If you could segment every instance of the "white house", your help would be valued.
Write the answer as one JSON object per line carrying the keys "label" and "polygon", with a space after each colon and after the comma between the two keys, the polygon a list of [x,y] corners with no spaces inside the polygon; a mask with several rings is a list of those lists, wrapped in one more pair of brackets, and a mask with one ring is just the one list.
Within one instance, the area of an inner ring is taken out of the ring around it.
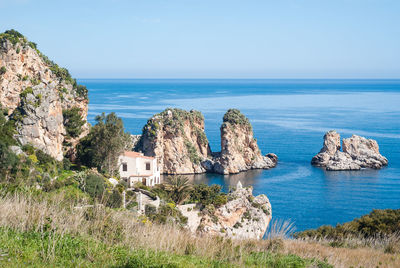
{"label": "white house", "polygon": [[129,187],[134,187],[135,182],[140,182],[147,186],[153,186],[157,184],[161,183],[160,172],[156,159],[152,157],[145,156],[141,153],[130,151],[126,151],[121,155],[120,155],[118,160],[119,166],[119,171],[121,178],[127,182]]}

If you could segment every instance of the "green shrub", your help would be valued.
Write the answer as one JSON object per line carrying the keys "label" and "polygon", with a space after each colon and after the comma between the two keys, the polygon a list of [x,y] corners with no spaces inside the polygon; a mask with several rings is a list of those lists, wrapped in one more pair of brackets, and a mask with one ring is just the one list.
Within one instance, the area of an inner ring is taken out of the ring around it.
{"label": "green shrub", "polygon": [[81,85],[77,85],[76,90],[77,95],[80,97],[85,98],[83,99],[88,99],[88,91],[86,87],[86,86]]}
{"label": "green shrub", "polygon": [[232,124],[236,124],[243,125],[251,126],[250,123],[250,122],[239,110],[235,109],[229,109],[225,114],[223,118],[223,123],[228,122]]}
{"label": "green shrub", "polygon": [[5,66],[2,66],[0,69],[0,75],[2,75],[6,73],[6,71],[7,71]]}
{"label": "green shrub", "polygon": [[362,217],[343,224],[337,224],[336,227],[325,225],[313,230],[308,230],[294,234],[294,236],[298,238],[310,237],[331,239],[338,240],[349,237],[359,237],[361,236],[367,238],[379,236],[387,236],[396,233],[400,228],[400,209],[386,209],[382,210],[373,210],[370,214],[362,216]]}
{"label": "green shrub", "polygon": [[103,193],[105,189],[104,178],[101,176],[96,174],[90,173],[85,179],[85,183],[83,189],[86,193],[87,193],[93,198],[98,198],[102,197]]}
{"label": "green shrub", "polygon": [[209,205],[212,205],[217,208],[227,203],[227,196],[226,194],[221,192],[221,186],[217,185],[215,185],[209,186],[205,184],[197,184],[199,185],[194,185],[193,189],[190,194],[190,198],[188,202],[189,203],[196,203],[200,205],[201,207],[205,207]]}
{"label": "green shrub", "polygon": [[74,138],[78,137],[82,132],[82,127],[85,123],[85,122],[82,118],[82,116],[79,108],[78,107],[74,107],[72,108],[67,110],[63,110],[63,123],[66,129],[67,133],[68,136]]}

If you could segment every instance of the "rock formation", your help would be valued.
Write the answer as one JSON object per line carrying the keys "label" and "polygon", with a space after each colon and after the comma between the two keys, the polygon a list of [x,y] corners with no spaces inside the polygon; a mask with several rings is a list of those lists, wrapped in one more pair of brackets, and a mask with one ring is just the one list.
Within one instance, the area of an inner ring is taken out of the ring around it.
{"label": "rock formation", "polygon": [[223,118],[223,123],[221,127],[221,151],[218,157],[215,159],[213,167],[214,172],[222,174],[226,174],[237,173],[251,169],[268,169],[276,166],[277,162],[277,156],[274,154],[269,154],[265,156],[262,156],[256,140],[253,136],[252,126],[249,121],[239,110],[233,109],[229,109],[225,114]]}
{"label": "rock formation", "polygon": [[196,208],[194,204],[183,205],[178,207],[184,216],[188,217],[188,222],[187,226],[192,232],[196,232],[214,235],[218,235],[240,239],[262,239],[266,231],[272,217],[272,212],[271,205],[266,195],[252,196],[252,187],[243,188],[239,182],[235,191],[228,194],[228,202],[224,205],[214,211],[201,212]]}
{"label": "rock formation", "polygon": [[142,151],[144,155],[156,157],[161,169],[161,173],[168,174],[186,174],[201,173],[205,172],[205,168],[202,167],[201,162],[211,155],[208,141],[204,131],[204,117],[200,112],[192,110],[190,112],[179,109],[166,109],[166,110],[152,117],[143,128],[143,133],[135,149]]}
{"label": "rock formation", "polygon": [[237,173],[251,169],[267,169],[276,166],[278,158],[275,154],[270,154],[262,156],[253,133],[251,125],[248,119],[236,109],[230,109],[224,116],[221,128],[221,152],[216,153],[212,153],[206,136],[204,130],[204,119],[201,113],[196,111],[192,111],[188,112],[180,109],[166,109],[166,110],[154,116],[147,122],[139,141],[136,146],[135,150],[142,151],[144,155],[156,157],[161,167],[161,172],[165,174],[189,174],[209,172],[213,172],[223,174],[228,174]]}
{"label": "rock formation", "polygon": [[388,164],[388,160],[379,153],[379,147],[376,141],[355,135],[342,141],[343,147],[343,151],[340,151],[340,135],[334,131],[329,131],[324,136],[324,142],[323,147],[319,153],[312,158],[311,164],[317,166],[324,167],[328,170],[359,170],[362,168],[368,168],[379,169]]}
{"label": "rock formation", "polygon": [[[63,148],[63,144],[66,139],[67,133],[64,124],[63,111],[78,107],[82,118],[86,122],[88,107],[87,92],[86,88],[77,85],[75,80],[71,78],[67,70],[60,67],[52,62],[37,49],[35,43],[30,42],[18,32],[11,30],[0,35],[0,100],[2,108],[8,110],[9,117],[15,120],[17,132],[16,137],[22,145],[30,144],[59,160],[63,159],[63,150],[68,150],[75,145],[80,137],[68,137],[69,148]],[[81,137],[87,134],[88,126],[85,122],[80,133]]]}

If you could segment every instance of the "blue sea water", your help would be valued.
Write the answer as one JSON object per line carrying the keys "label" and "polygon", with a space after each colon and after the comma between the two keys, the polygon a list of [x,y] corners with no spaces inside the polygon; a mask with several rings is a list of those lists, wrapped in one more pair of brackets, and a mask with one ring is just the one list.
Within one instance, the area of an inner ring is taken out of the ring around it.
{"label": "blue sea water", "polygon": [[[272,204],[273,218],[293,221],[298,231],[317,227],[324,224],[336,225],[368,213],[373,209],[400,208],[400,80],[203,80],[95,80],[81,79],[80,83],[88,86],[90,99],[89,110],[89,121],[94,124],[94,117],[102,112],[115,112],[123,118],[126,129],[133,134],[139,134],[147,119],[168,107],[199,110],[204,114],[206,133],[213,151],[219,151],[220,147],[219,129],[224,114],[228,108],[239,108],[250,120],[260,148],[264,154],[270,152],[277,154],[280,162],[276,168],[268,170],[254,170],[230,176],[211,174],[197,175],[191,177],[196,183],[221,184],[226,191],[239,180],[245,185],[253,185],[255,194],[267,194]],[[310,165],[311,158],[321,150],[324,132],[333,129],[337,130],[343,138],[356,134],[377,140],[382,154],[389,159],[389,166],[380,170],[328,172]]]}

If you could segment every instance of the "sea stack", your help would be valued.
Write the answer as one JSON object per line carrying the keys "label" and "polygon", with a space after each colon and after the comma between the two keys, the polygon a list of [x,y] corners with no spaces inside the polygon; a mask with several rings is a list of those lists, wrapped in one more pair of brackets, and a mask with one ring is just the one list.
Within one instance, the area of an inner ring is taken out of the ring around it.
{"label": "sea stack", "polygon": [[340,151],[340,135],[335,131],[329,131],[324,136],[324,140],[323,147],[319,153],[311,159],[311,164],[315,166],[324,167],[329,171],[342,170],[359,170],[362,168],[368,168],[379,169],[388,164],[388,160],[380,154],[378,145],[376,141],[371,139],[367,139],[361,136],[355,135],[342,141],[342,151]]}
{"label": "sea stack", "polygon": [[[22,145],[30,144],[58,160],[62,160],[65,153],[73,148],[81,137],[87,134],[89,127],[86,121],[88,109],[87,91],[85,87],[77,85],[66,69],[60,67],[51,61],[38,50],[35,43],[30,42],[21,34],[13,30],[0,34],[0,102],[2,109],[7,109],[8,116],[16,122],[16,137]],[[68,136],[63,115],[64,111],[69,111],[74,108],[79,113],[83,123],[80,134],[74,137]]]}
{"label": "sea stack", "polygon": [[161,169],[161,173],[166,174],[193,174],[209,172],[224,174],[230,174],[253,169],[268,169],[276,166],[278,159],[275,154],[270,154],[262,156],[257,144],[257,142],[253,135],[252,127],[248,119],[239,111],[235,109],[231,109],[223,116],[223,123],[221,127],[221,152],[213,153],[211,152],[208,140],[204,131],[204,117],[200,112],[192,110],[188,111],[169,108],[164,111],[153,116],[144,127],[140,139],[134,150],[143,152],[145,156],[149,156],[156,157]]}
{"label": "sea stack", "polygon": [[265,156],[262,155],[256,140],[253,135],[252,127],[248,119],[237,109],[229,109],[225,114],[223,118],[223,122],[220,129],[221,131],[221,152],[216,155],[213,171],[217,173],[224,174],[238,173],[242,171],[253,169],[268,169],[276,166],[278,158],[275,154],[268,154]]}
{"label": "sea stack", "polygon": [[168,108],[162,112],[153,116],[144,127],[142,134],[135,150],[141,151],[147,156],[156,157],[159,164],[161,173],[168,174],[188,174],[203,173],[206,171],[201,164],[207,157],[211,157],[211,153],[208,141],[204,131],[204,117],[200,112],[192,110],[188,111],[177,109]]}

